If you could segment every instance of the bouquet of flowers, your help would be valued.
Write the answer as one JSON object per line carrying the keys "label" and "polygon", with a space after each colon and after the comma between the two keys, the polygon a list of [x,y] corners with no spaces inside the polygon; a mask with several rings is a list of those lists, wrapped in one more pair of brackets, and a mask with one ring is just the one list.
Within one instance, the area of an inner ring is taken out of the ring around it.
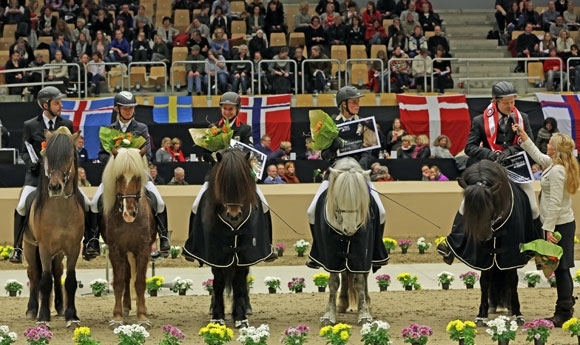
{"label": "bouquet of flowers", "polygon": [[145,344],[146,340],[150,335],[148,331],[141,325],[134,324],[132,325],[121,325],[114,329],[114,334],[116,334],[119,340],[121,345],[140,345]]}
{"label": "bouquet of flowers", "polygon": [[160,276],[153,276],[151,277],[146,279],[146,290],[151,291],[155,291],[160,290],[164,281],[164,277]]}
{"label": "bouquet of flowers", "polygon": [[240,334],[237,341],[244,345],[267,345],[268,338],[270,335],[269,330],[269,326],[265,324],[261,324],[260,326],[256,328],[252,326],[244,328],[239,329]]}
{"label": "bouquet of flowers", "polygon": [[111,153],[113,149],[116,149],[121,147],[128,148],[139,148],[143,147],[146,143],[146,139],[140,136],[136,136],[130,132],[125,133],[119,130],[113,128],[105,127],[100,127],[99,133],[99,137],[104,150],[107,152]]}
{"label": "bouquet of flowers", "polygon": [[191,135],[195,144],[213,152],[219,151],[219,150],[230,147],[230,142],[233,136],[233,131],[229,122],[227,120],[220,126],[213,124],[209,128],[205,129],[199,129],[195,128],[189,129]]}
{"label": "bouquet of flowers", "polygon": [[310,126],[312,137],[311,148],[314,150],[324,150],[330,147],[335,139],[337,138],[339,132],[336,124],[332,118],[328,114],[321,110],[310,110],[309,113]]}
{"label": "bouquet of flowers", "polygon": [[415,323],[411,323],[408,327],[404,328],[401,333],[405,343],[408,343],[424,345],[427,343],[429,336],[433,335],[433,330],[429,326],[423,325],[419,325]]}
{"label": "bouquet of flowers", "polygon": [[303,278],[297,277],[293,277],[288,283],[288,287],[290,291],[295,292],[297,292],[303,290],[305,286],[305,279]]}
{"label": "bouquet of flowers", "polygon": [[421,286],[418,282],[418,278],[416,275],[412,276],[411,277],[410,273],[402,272],[404,273],[400,273],[397,277],[397,280],[401,283],[403,287],[411,286],[412,287],[416,290],[420,290]]}
{"label": "bouquet of flowers", "polygon": [[380,287],[386,288],[386,287],[390,286],[391,281],[391,277],[387,274],[379,274],[381,275],[377,275],[376,278],[377,283],[379,286]]}
{"label": "bouquet of flowers", "polygon": [[302,239],[301,239],[297,241],[293,246],[295,250],[299,255],[303,255],[306,251],[310,245],[310,243]]}
{"label": "bouquet of flowers", "polygon": [[171,291],[176,292],[176,293],[180,291],[192,289],[193,281],[190,279],[183,279],[179,277],[176,277],[172,282],[173,284],[171,288]]}
{"label": "bouquet of flowers", "polygon": [[[535,261],[537,269],[543,272],[546,278],[550,276],[559,265],[559,260],[563,253],[562,247],[542,239],[538,239],[524,244],[520,248],[520,252],[531,252],[535,254]],[[554,235],[557,239],[561,238],[561,234],[555,231]]]}
{"label": "bouquet of flowers", "polygon": [[479,274],[473,271],[469,271],[467,272],[462,274],[461,273],[459,277],[464,283],[464,284],[473,286],[479,279]]}
{"label": "bouquet of flowers", "polygon": [[417,241],[417,246],[420,251],[424,251],[430,248],[431,244],[431,243],[426,242],[425,238],[423,237],[419,237]]}
{"label": "bouquet of flowers", "polygon": [[366,345],[386,345],[390,344],[390,336],[389,331],[390,327],[389,323],[380,320],[376,320],[371,323],[366,323],[361,327],[362,342]]}
{"label": "bouquet of flowers", "polygon": [[452,273],[445,271],[443,271],[439,273],[437,277],[438,278],[439,284],[449,284],[454,280],[454,276]]}
{"label": "bouquet of flowers", "polygon": [[562,325],[562,329],[565,331],[569,332],[571,337],[578,336],[580,336],[580,322],[578,318],[574,317],[573,317],[567,321]]}
{"label": "bouquet of flowers", "polygon": [[528,282],[528,286],[532,287],[539,283],[541,279],[540,273],[537,271],[529,271],[525,273],[524,280]]}
{"label": "bouquet of flowers", "polygon": [[1,325],[0,328],[0,345],[9,345],[15,343],[17,339],[17,334],[14,332],[10,331],[8,326],[6,325]]}
{"label": "bouquet of flowers", "polygon": [[326,344],[331,345],[346,345],[351,336],[351,326],[346,324],[338,323],[332,326],[325,326],[320,329],[319,335],[326,340]]}
{"label": "bouquet of flowers", "polygon": [[330,277],[331,276],[327,273],[318,273],[313,276],[313,279],[315,286],[320,287],[327,287]]}
{"label": "bouquet of flowers", "polygon": [[554,324],[550,321],[545,319],[541,319],[537,318],[530,322],[526,322],[523,326],[523,328],[526,332],[527,336],[526,341],[530,342],[539,341],[546,344],[548,338],[550,334],[550,330],[554,328]]}
{"label": "bouquet of flowers", "polygon": [[181,342],[185,340],[185,334],[178,328],[171,325],[165,325],[162,327],[163,337],[163,338],[159,345],[177,345],[181,343]]}
{"label": "bouquet of flowers", "polygon": [[252,287],[253,289],[253,284],[255,280],[255,277],[251,275],[248,275],[247,278],[247,286],[249,291]]}
{"label": "bouquet of flowers", "polygon": [[223,325],[215,323],[209,323],[208,325],[200,329],[199,335],[202,336],[206,345],[222,345],[227,343],[232,340],[234,335],[233,330]]}
{"label": "bouquet of flowers", "polygon": [[53,336],[53,334],[45,324],[41,324],[33,328],[29,328],[24,332],[24,336],[27,338],[27,345],[45,345],[49,343]]}
{"label": "bouquet of flowers", "polygon": [[517,330],[518,326],[515,320],[510,320],[510,318],[504,315],[500,315],[494,319],[487,322],[488,329],[487,327],[486,332],[492,336],[492,341],[504,341],[515,340]]}
{"label": "bouquet of flowers", "polygon": [[397,241],[395,239],[389,238],[383,238],[383,243],[385,247],[389,252],[389,250],[393,250],[395,249],[397,245]]}
{"label": "bouquet of flowers", "polygon": [[280,283],[281,285],[280,279],[279,277],[275,277],[267,276],[264,280],[266,286],[271,289],[280,289]]}
{"label": "bouquet of flowers", "polygon": [[12,252],[13,251],[13,247],[9,245],[5,245],[7,246],[0,246],[0,258],[7,260]]}
{"label": "bouquet of flowers", "polygon": [[108,281],[104,279],[100,278],[98,278],[93,280],[90,284],[90,288],[92,289],[92,293],[97,296],[98,295],[100,295],[107,290],[108,285]]}
{"label": "bouquet of flowers", "polygon": [[91,332],[89,327],[79,327],[74,330],[73,337],[73,341],[75,341],[76,345],[99,345],[102,343],[92,338]]}
{"label": "bouquet of flowers", "polygon": [[473,345],[475,344],[474,340],[477,333],[477,327],[475,323],[471,321],[454,320],[454,321],[449,322],[446,328],[446,332],[450,335],[450,340],[460,341],[462,338],[464,345]]}
{"label": "bouquet of flowers", "polygon": [[407,239],[402,239],[404,240],[399,240],[398,243],[399,247],[404,251],[405,251],[410,247],[412,242],[411,241]]}
{"label": "bouquet of flowers", "polygon": [[4,287],[7,293],[10,292],[16,292],[20,295],[23,287],[23,284],[16,280],[12,279],[8,279]]}
{"label": "bouquet of flowers", "polygon": [[309,327],[303,324],[299,324],[296,328],[292,327],[288,327],[285,331],[285,335],[281,341],[284,345],[303,345],[306,341],[307,336],[309,331],[310,331]]}

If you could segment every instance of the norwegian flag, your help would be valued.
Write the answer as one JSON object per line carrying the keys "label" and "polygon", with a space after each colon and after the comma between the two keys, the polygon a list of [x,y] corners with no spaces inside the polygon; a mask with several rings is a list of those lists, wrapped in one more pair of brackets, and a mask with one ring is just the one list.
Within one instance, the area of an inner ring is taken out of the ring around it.
{"label": "norwegian flag", "polygon": [[429,138],[432,144],[434,139],[440,135],[444,135],[448,136],[452,145],[449,151],[454,155],[464,149],[468,136],[471,124],[471,120],[465,95],[422,96],[415,96],[398,94],[397,98],[399,105],[401,123],[404,129],[410,134],[415,135],[426,134]]}
{"label": "norwegian flag", "polygon": [[537,93],[536,95],[541,105],[544,118],[551,117],[557,121],[559,131],[572,137],[576,144],[577,148],[580,143],[580,126],[576,125],[580,123],[580,99],[577,94],[569,95],[546,94],[542,93]]}
{"label": "norwegian flag", "polygon": [[63,108],[61,116],[72,121],[75,132],[81,130],[81,134],[85,140],[85,148],[87,149],[89,159],[97,159],[100,145],[99,132],[100,127],[109,125],[111,122],[114,102],[114,98],[111,97],[92,100],[63,100]]}
{"label": "norwegian flag", "polygon": [[259,96],[241,98],[241,109],[238,116],[241,121],[252,126],[252,135],[254,143],[259,143],[262,135],[267,134],[271,137],[271,150],[273,151],[279,148],[280,142],[285,141],[290,141],[291,125],[291,115],[290,110],[291,94],[285,94],[283,95]]}

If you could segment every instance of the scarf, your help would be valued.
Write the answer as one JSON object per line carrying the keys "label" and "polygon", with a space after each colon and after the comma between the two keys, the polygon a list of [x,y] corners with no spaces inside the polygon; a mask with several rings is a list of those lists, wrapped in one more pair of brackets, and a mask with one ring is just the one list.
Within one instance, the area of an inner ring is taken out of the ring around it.
{"label": "scarf", "polygon": [[[486,139],[491,150],[498,152],[501,152],[505,149],[500,145],[496,144],[496,142],[498,131],[497,129],[499,121],[500,115],[499,111],[496,106],[496,104],[492,102],[486,109],[484,113],[483,119],[483,123],[486,135]],[[525,130],[523,118],[516,107],[514,107],[511,114],[508,115],[508,117],[514,116],[516,121],[522,130]],[[517,145],[521,136],[515,135],[513,145]]]}

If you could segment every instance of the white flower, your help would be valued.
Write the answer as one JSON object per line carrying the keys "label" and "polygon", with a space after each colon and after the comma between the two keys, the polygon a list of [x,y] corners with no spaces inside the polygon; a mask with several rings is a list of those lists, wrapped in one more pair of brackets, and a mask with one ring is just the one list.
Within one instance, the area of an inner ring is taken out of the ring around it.
{"label": "white flower", "polygon": [[11,340],[16,341],[17,338],[17,334],[14,332],[9,332],[8,335],[11,339]]}
{"label": "white flower", "polygon": [[0,333],[4,334],[8,334],[9,332],[9,327],[6,325],[1,325],[0,328]]}
{"label": "white flower", "polygon": [[102,284],[106,285],[108,284],[107,280],[101,278],[97,278],[97,279],[92,280],[90,284],[91,287],[94,284]]}
{"label": "white flower", "polygon": [[132,143],[127,139],[123,139],[122,142],[123,145],[129,145]]}
{"label": "white flower", "polygon": [[279,282],[280,280],[280,278],[278,277],[274,277],[268,276],[266,277],[265,277],[264,281],[267,285],[267,283],[275,282]]}
{"label": "white flower", "polygon": [[309,246],[310,244],[310,243],[302,239],[300,239],[294,244],[294,248],[305,248]]}

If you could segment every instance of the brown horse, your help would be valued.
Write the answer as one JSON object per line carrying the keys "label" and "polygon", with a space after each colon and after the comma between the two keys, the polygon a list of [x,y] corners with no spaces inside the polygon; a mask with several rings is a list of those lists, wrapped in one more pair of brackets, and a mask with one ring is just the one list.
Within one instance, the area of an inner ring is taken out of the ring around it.
{"label": "brown horse", "polygon": [[128,316],[131,306],[131,294],[130,283],[132,276],[135,280],[134,286],[136,294],[137,313],[138,323],[144,326],[150,326],[145,302],[146,272],[151,251],[151,247],[156,237],[156,224],[150,206],[145,193],[147,159],[144,155],[145,151],[131,148],[122,148],[114,151],[104,170],[102,178],[104,187],[103,196],[103,208],[102,235],[109,248],[109,258],[112,264],[114,280],[113,285],[115,297],[115,304],[113,312],[113,318],[110,322],[111,328],[123,324],[123,317]]}
{"label": "brown horse", "polygon": [[[67,256],[67,274],[65,282],[66,302],[65,318],[68,326],[80,324],[75,305],[75,294],[77,287],[76,273],[75,269],[80,250],[80,245],[84,231],[84,200],[77,183],[77,173],[78,157],[75,150],[75,143],[79,134],[72,135],[65,126],[52,133],[47,131],[45,135],[47,140],[39,183],[31,208],[24,238],[24,255],[29,265],[27,270],[30,283],[30,295],[26,315],[30,318],[38,318],[38,323],[48,324],[51,318],[50,311],[50,295],[54,284],[55,309],[60,316],[63,312],[63,295],[61,283],[61,277],[63,273],[63,257]],[[39,295],[41,299],[40,311],[38,303]]]}

